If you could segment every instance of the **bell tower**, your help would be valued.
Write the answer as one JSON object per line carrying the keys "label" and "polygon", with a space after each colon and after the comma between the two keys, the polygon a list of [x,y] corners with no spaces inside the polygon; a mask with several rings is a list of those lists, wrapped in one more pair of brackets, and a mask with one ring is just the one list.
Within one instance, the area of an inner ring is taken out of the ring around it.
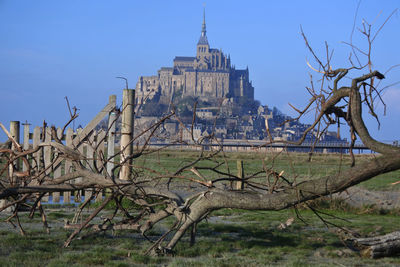
{"label": "bell tower", "polygon": [[197,48],[196,55],[197,59],[199,59],[209,53],[209,49],[210,49],[208,41],[206,34],[206,30],[205,13],[205,8],[203,11],[203,19],[201,35],[199,40],[197,44]]}

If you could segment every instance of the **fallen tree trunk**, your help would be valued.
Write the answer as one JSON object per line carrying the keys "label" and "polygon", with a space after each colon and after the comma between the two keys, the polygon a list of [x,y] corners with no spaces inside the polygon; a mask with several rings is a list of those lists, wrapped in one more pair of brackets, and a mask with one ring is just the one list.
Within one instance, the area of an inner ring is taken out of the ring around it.
{"label": "fallen tree trunk", "polygon": [[368,258],[378,258],[392,256],[400,255],[400,231],[396,231],[385,235],[373,237],[363,238],[356,238],[352,240],[353,246],[360,250],[361,256]]}
{"label": "fallen tree trunk", "polygon": [[343,173],[328,176],[313,180],[306,181],[297,185],[284,188],[279,192],[272,194],[259,191],[243,190],[245,191],[227,190],[223,190],[216,188],[212,188],[200,194],[198,198],[194,200],[187,211],[187,217],[180,226],[166,248],[172,250],[183,235],[192,225],[202,220],[211,211],[225,208],[229,208],[249,210],[282,210],[304,202],[345,190],[353,185],[358,184],[371,178],[379,174],[386,173],[400,168],[400,158],[389,155],[375,158],[365,163],[342,172]]}

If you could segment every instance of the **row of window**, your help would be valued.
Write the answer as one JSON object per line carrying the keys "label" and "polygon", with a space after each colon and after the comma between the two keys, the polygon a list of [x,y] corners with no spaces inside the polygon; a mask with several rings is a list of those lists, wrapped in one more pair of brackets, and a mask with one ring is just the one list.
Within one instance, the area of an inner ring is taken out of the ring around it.
{"label": "row of window", "polygon": [[199,47],[199,52],[207,52],[207,48],[205,47]]}

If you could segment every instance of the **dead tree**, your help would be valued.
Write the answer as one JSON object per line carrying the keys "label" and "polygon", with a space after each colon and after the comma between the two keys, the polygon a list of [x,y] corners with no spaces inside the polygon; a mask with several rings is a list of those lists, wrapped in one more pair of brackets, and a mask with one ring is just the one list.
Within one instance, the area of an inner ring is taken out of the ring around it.
{"label": "dead tree", "polygon": [[[90,168],[81,164],[82,160],[89,160],[78,151],[67,147],[55,137],[53,142],[44,142],[38,147],[51,146],[56,150],[59,158],[71,160],[75,171],[54,179],[49,176],[47,171],[39,164],[33,164],[26,159],[36,150],[23,150],[10,135],[8,140],[15,145],[13,150],[9,144],[0,147],[0,152],[5,167],[1,170],[0,199],[8,199],[6,207],[15,207],[11,218],[19,219],[19,207],[26,204],[27,199],[34,200],[30,207],[30,216],[37,211],[44,214],[40,201],[44,194],[54,192],[76,191],[81,189],[98,191],[108,189],[108,195],[94,212],[81,223],[66,223],[66,228],[75,230],[65,242],[66,247],[85,229],[90,229],[94,232],[128,229],[137,231],[144,235],[156,224],[169,217],[173,217],[175,223],[151,245],[148,251],[152,253],[170,253],[189,229],[195,229],[197,224],[215,210],[230,208],[248,210],[283,210],[313,199],[339,192],[381,174],[400,169],[400,148],[382,143],[371,137],[362,117],[362,109],[366,107],[370,114],[377,118],[374,102],[380,99],[379,81],[386,77],[380,72],[372,69],[371,58],[371,50],[362,53],[368,58],[364,65],[360,63],[353,64],[350,56],[350,67],[333,69],[328,49],[325,63],[316,55],[303,34],[307,46],[319,66],[316,70],[323,81],[319,90],[312,86],[307,90],[311,95],[311,102],[302,110],[296,109],[299,113],[299,118],[313,108],[317,111],[314,123],[308,128],[299,142],[303,142],[307,134],[315,132],[318,137],[332,125],[343,122],[351,128],[351,138],[350,151],[354,145],[354,141],[358,137],[367,147],[380,154],[366,163],[358,164],[353,161],[352,168],[330,175],[297,183],[277,170],[260,166],[260,171],[245,177],[239,177],[229,172],[221,171],[218,167],[226,163],[214,161],[215,166],[207,169],[217,174],[218,178],[206,179],[200,174],[199,162],[212,159],[219,153],[223,153],[223,147],[209,151],[204,150],[204,142],[219,143],[213,134],[195,139],[193,133],[193,126],[196,119],[194,110],[192,128],[187,128],[181,123],[182,131],[187,131],[192,138],[191,144],[199,148],[198,157],[191,162],[187,162],[174,171],[162,171],[133,165],[134,174],[132,179],[116,175],[121,166],[116,166],[111,175],[105,174],[103,170],[108,160],[117,155],[100,158],[102,163]],[[133,138],[131,143],[143,138],[137,150],[124,160],[137,159],[146,154],[151,153],[157,154],[157,150],[147,148],[151,138],[162,133],[161,129],[164,122],[175,115],[171,113]],[[112,217],[105,219],[100,225],[90,223],[110,201],[116,202],[116,209]],[[195,191],[177,193],[174,187],[179,186],[183,179],[197,184]],[[373,41],[370,25],[364,23],[361,33],[365,36],[370,48]],[[134,212],[125,209],[121,203],[123,197],[136,204],[139,209]],[[240,180],[246,185],[244,190],[237,190],[220,184],[234,182]],[[15,168],[17,162],[21,158],[29,168],[23,172]],[[273,177],[275,182],[258,183],[254,180],[262,176]],[[125,214],[124,219],[118,221],[114,216],[119,211]],[[183,141],[178,139],[168,141],[172,144],[178,144]],[[357,240],[363,246],[370,244],[364,240]],[[357,52],[356,46],[350,43],[351,48]],[[270,139],[265,146],[274,141]],[[193,238],[196,231],[191,231]]]}

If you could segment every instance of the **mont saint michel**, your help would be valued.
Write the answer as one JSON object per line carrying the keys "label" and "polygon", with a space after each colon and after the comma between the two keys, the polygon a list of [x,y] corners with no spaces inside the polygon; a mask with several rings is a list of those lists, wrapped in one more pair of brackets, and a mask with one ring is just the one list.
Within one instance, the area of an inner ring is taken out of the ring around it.
{"label": "mont saint michel", "polygon": [[230,56],[223,53],[222,49],[215,49],[210,47],[206,33],[206,28],[205,13],[203,13],[203,20],[200,37],[197,43],[196,50],[196,56],[175,56],[172,67],[163,67],[159,70],[157,75],[151,76],[141,76],[136,86],[137,101],[144,101],[155,98],[156,100],[167,104],[171,102],[175,95],[179,94],[181,98],[190,97],[195,97],[200,100],[212,102],[217,99],[230,99],[237,103],[241,97],[250,100],[254,100],[254,88],[249,80],[249,72],[248,68],[240,70],[235,69],[231,64]]}
{"label": "mont saint michel", "polygon": [[[174,109],[179,117],[179,121],[172,119],[164,122],[162,130],[154,141],[166,138],[179,136],[181,140],[192,140],[192,135],[182,130],[183,124],[187,129],[191,129],[194,109],[196,103],[196,120],[193,126],[193,137],[197,138],[213,133],[219,139],[262,140],[267,138],[267,127],[271,138],[275,140],[297,140],[308,126],[292,120],[281,112],[275,107],[271,109],[267,106],[254,99],[254,88],[250,79],[249,67],[238,69],[232,64],[230,55],[225,53],[220,49],[211,48],[207,37],[205,11],[204,11],[200,35],[195,50],[195,56],[175,56],[172,67],[161,67],[156,75],[148,76],[140,76],[136,84],[136,93],[135,100],[137,108],[135,127],[139,132],[149,127],[170,110]],[[337,140],[335,132],[329,132],[319,140]],[[312,138],[312,133],[306,138]]]}

